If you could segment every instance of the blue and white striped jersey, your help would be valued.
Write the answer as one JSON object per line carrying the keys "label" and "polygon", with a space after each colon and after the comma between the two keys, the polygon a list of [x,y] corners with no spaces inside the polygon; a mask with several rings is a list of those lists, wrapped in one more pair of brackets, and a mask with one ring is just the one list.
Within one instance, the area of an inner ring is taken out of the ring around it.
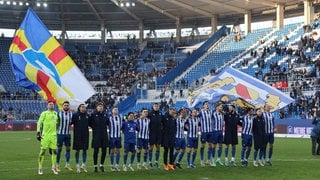
{"label": "blue and white striped jersey", "polygon": [[185,120],[179,117],[177,118],[176,119],[177,129],[176,134],[176,138],[184,138],[184,134]]}
{"label": "blue and white striped jersey", "polygon": [[213,114],[213,131],[222,131],[223,127],[224,119],[224,115],[221,113],[217,111],[216,110]]}
{"label": "blue and white striped jersey", "polygon": [[243,117],[242,126],[242,134],[252,135],[253,123],[253,121],[254,117],[252,116],[246,115]]}
{"label": "blue and white striped jersey", "polygon": [[150,119],[148,118],[143,118],[145,119],[138,118],[137,120],[138,134],[138,138],[147,139],[149,139],[149,129]]}
{"label": "blue and white striped jersey", "polygon": [[207,133],[212,132],[213,128],[212,127],[213,123],[212,125],[212,111],[210,110],[206,110],[202,109],[199,115],[200,116],[201,132],[203,133]]}
{"label": "blue and white striped jersey", "polygon": [[265,121],[265,129],[266,133],[274,133],[275,124],[274,123],[274,118],[272,114],[273,113],[268,112],[264,112],[263,114]]}
{"label": "blue and white striped jersey", "polygon": [[58,129],[58,133],[56,134],[70,135],[70,126],[72,119],[72,115],[74,114],[70,111],[60,111],[58,114],[59,118]]}
{"label": "blue and white striped jersey", "polygon": [[121,117],[122,116],[116,115],[118,116],[112,115],[109,118],[109,130],[110,138],[120,138],[121,136],[121,130],[123,121]]}
{"label": "blue and white striped jersey", "polygon": [[198,117],[192,117],[188,118],[188,119],[186,123],[187,123],[187,137],[190,138],[197,138],[198,136],[198,131],[200,120],[200,118]]}

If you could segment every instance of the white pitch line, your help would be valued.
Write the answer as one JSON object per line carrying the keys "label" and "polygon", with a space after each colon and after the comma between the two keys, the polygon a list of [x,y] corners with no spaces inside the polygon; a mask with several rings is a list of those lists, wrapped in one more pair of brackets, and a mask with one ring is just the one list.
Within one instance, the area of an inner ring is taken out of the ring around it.
{"label": "white pitch line", "polygon": [[[320,161],[320,158],[310,158],[308,159],[275,159],[271,162],[293,162],[310,161]],[[5,168],[0,169],[0,172],[9,172],[16,171],[27,170],[31,170],[36,172],[38,168],[37,168],[36,164],[35,167],[18,168],[3,169]],[[50,171],[50,165],[47,165],[49,166],[42,168],[46,171]],[[22,163],[27,161],[14,161],[14,163]],[[6,162],[2,161],[0,161],[0,164],[6,164]],[[86,166],[89,168],[87,169],[92,168],[92,172],[93,170],[93,166]],[[105,165],[105,167],[111,167],[111,165]],[[204,177],[200,179],[209,179],[206,177]]]}
{"label": "white pitch line", "polygon": [[0,140],[0,143],[5,142],[18,142],[25,141],[29,141],[32,139],[30,138],[19,138],[21,139],[13,138],[15,139],[11,138],[11,139],[6,138],[5,140]]}

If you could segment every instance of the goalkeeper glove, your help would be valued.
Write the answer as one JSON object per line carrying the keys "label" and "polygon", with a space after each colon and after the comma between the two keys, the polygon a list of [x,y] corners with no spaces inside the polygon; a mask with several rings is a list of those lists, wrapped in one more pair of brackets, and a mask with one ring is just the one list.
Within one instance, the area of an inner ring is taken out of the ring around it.
{"label": "goalkeeper glove", "polygon": [[42,137],[40,132],[37,132],[36,139],[39,141],[41,141]]}

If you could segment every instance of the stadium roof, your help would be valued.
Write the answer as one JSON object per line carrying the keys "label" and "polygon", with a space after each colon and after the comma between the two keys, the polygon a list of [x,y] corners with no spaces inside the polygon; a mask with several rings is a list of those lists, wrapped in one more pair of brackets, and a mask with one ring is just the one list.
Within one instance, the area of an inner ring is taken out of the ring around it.
{"label": "stadium roof", "polygon": [[[13,6],[13,1],[8,5],[6,0],[0,1],[0,28],[8,28],[17,29],[21,22],[26,12],[27,6],[18,4],[20,1],[24,3],[29,2],[30,5],[44,22],[50,30],[61,30],[63,22],[67,30],[100,30],[102,22],[108,30],[138,30],[139,23],[143,22],[145,29],[162,29],[175,28],[177,18],[180,18],[182,27],[202,27],[211,25],[211,17],[218,16],[218,25],[227,24],[242,23],[244,13],[249,10],[252,14],[252,22],[266,20],[272,20],[276,19],[276,3],[282,3],[285,7],[285,18],[294,16],[303,15],[303,1],[299,0],[27,0],[14,0],[17,4]],[[47,2],[47,7],[37,7],[38,2],[42,3]],[[126,7],[126,2],[135,3],[135,7]],[[121,7],[121,3],[124,3],[124,7]]]}

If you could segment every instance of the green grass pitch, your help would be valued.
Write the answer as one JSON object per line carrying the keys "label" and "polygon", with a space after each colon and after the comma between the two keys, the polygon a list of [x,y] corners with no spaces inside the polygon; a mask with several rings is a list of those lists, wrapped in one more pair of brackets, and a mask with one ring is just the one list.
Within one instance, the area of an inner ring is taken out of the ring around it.
{"label": "green grass pitch", "polygon": [[[92,149],[88,150],[87,164],[89,172],[77,174],[75,171],[69,172],[64,169],[57,175],[52,174],[50,170],[51,164],[51,159],[47,152],[45,157],[44,168],[44,175],[40,176],[37,173],[37,158],[39,151],[39,143],[35,138],[35,132],[1,132],[0,135],[0,178],[4,180],[11,179],[78,179],[128,179],[132,180],[137,179],[174,179],[176,180],[181,179],[185,180],[190,179],[198,180],[221,179],[235,179],[240,180],[244,179],[248,180],[255,179],[320,179],[320,156],[311,156],[311,139],[276,138],[272,166],[258,167],[253,167],[252,162],[253,150],[249,159],[249,166],[245,168],[239,166],[240,148],[238,144],[236,157],[238,163],[238,167],[209,167],[201,168],[199,165],[199,152],[196,159],[197,169],[186,169],[186,154],[182,163],[184,169],[178,169],[174,171],[164,171],[161,165],[161,169],[143,170],[132,172],[111,172],[109,167],[110,161],[109,157],[106,158],[106,173],[93,173]],[[74,153],[72,150],[71,157],[71,165],[75,170]],[[63,150],[61,161],[62,168],[65,164],[64,151]],[[162,153],[160,159],[160,164],[162,161]],[[224,155],[221,159],[224,160]],[[120,160],[122,163],[122,156]]]}

